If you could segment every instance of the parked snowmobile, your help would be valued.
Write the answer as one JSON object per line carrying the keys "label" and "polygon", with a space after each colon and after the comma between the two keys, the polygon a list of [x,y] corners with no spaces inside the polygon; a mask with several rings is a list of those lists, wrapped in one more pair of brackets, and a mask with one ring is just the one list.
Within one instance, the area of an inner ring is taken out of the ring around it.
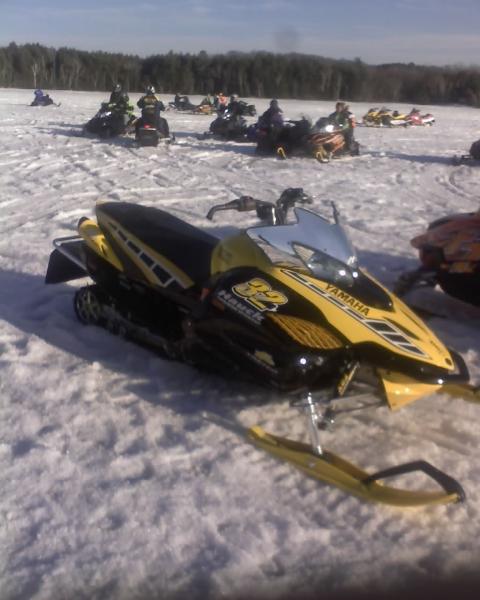
{"label": "parked snowmobile", "polygon": [[275,154],[283,159],[293,156],[302,156],[313,157],[322,162],[327,162],[332,159],[347,155],[359,155],[359,146],[358,142],[353,142],[352,148],[347,148],[344,132],[333,125],[325,118],[320,119],[313,128],[308,118],[295,121],[287,121],[282,128],[270,128],[266,130],[257,129],[257,153],[262,154]]}
{"label": "parked snowmobile", "polygon": [[371,108],[362,119],[364,125],[372,127],[397,127],[399,126],[406,127],[410,124],[408,119],[408,115],[400,113],[397,110],[393,111],[385,107],[379,108]]}
{"label": "parked snowmobile", "polygon": [[44,90],[36,89],[34,93],[34,100],[31,102],[30,106],[48,106],[54,104],[55,104],[53,100],[50,96],[49,94],[46,94],[42,91]]}
{"label": "parked snowmobile", "polygon": [[418,109],[413,108],[406,116],[407,121],[409,126],[432,126],[435,122],[435,118],[432,113],[427,113],[422,115]]}
{"label": "parked snowmobile", "polygon": [[195,107],[191,112],[194,114],[204,115],[209,116],[215,113],[216,109],[214,105],[209,103],[204,103],[206,104],[200,104]]}
{"label": "parked snowmobile", "polygon": [[124,134],[135,119],[133,113],[129,113],[113,110],[108,103],[102,103],[101,108],[93,118],[84,125],[84,131],[90,133],[94,134],[102,138],[109,138]]}
{"label": "parked snowmobile", "polygon": [[[244,117],[249,116],[256,116],[257,113],[255,105],[249,104],[245,101],[236,99],[235,102],[236,106],[235,110],[237,115]],[[217,108],[217,113],[220,115],[229,110],[229,104],[220,104]]]}
{"label": "parked snowmobile", "polygon": [[[294,222],[288,221],[288,210],[297,203],[308,204],[312,200],[300,189],[286,189],[275,204],[245,196],[212,208],[206,217],[212,219],[216,211],[256,211],[262,225],[232,232],[224,238],[216,231],[198,229],[162,210],[123,202],[105,202],[96,205],[96,221],[83,216],[78,223],[78,235],[55,240],[46,275],[46,283],[59,283],[89,276],[94,283],[78,289],[74,297],[74,307],[80,322],[106,327],[156,349],[160,354],[231,377],[242,376],[283,391],[307,411],[312,446],[269,435],[257,426],[246,432],[253,443],[316,477],[362,498],[402,506],[453,502],[463,499],[463,490],[455,480],[423,461],[401,465],[370,475],[321,447],[318,430],[332,415],[320,415],[316,407],[317,400],[330,407],[352,400],[350,394],[359,385],[367,385],[393,409],[440,390],[477,399],[476,392],[467,387],[468,372],[460,356],[450,350],[403,303],[358,266],[356,256],[334,208],[334,223],[304,208],[294,207]],[[387,477],[419,470],[433,478],[443,489],[428,491],[401,490],[379,483]]]}
{"label": "parked snowmobile", "polygon": [[389,117],[392,113],[391,109],[384,107],[379,108],[375,107],[369,109],[363,117],[362,122],[365,126],[376,127],[381,127],[386,126],[389,120]]}
{"label": "parked snowmobile", "polygon": [[421,286],[434,286],[438,284],[444,292],[467,303],[480,307],[480,210],[475,213],[467,213],[455,214],[436,220],[429,225],[426,232],[416,237],[411,240],[412,246],[418,249],[421,265],[417,270],[403,274],[396,287],[398,293],[403,295],[415,288]]}
{"label": "parked snowmobile", "polygon": [[257,114],[256,108],[254,104],[249,104],[243,100],[239,100],[238,102],[241,108],[241,114],[244,116],[256,116]]}
{"label": "parked snowmobile", "polygon": [[176,94],[173,101],[169,103],[169,107],[173,109],[181,112],[193,110],[198,107],[192,103],[187,95]]}
{"label": "parked snowmobile", "polygon": [[209,131],[199,137],[199,139],[204,139],[209,137],[213,137],[217,139],[221,139],[233,141],[242,141],[247,140],[247,121],[241,116],[231,114],[227,109],[217,116],[215,120],[210,124]]}

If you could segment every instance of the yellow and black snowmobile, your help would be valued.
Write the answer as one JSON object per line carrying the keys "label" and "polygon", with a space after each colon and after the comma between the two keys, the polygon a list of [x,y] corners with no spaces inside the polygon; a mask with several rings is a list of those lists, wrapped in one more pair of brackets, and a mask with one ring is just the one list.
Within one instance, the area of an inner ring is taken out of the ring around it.
{"label": "yellow and black snowmobile", "polygon": [[400,113],[397,110],[393,111],[385,107],[379,108],[371,108],[363,117],[362,121],[365,126],[374,127],[407,127],[411,124],[408,115]]}
{"label": "yellow and black snowmobile", "polygon": [[[311,445],[273,436],[256,426],[248,431],[248,438],[259,446],[317,478],[363,498],[402,506],[452,502],[464,499],[459,483],[422,460],[370,475],[321,447],[318,430],[332,415],[318,412],[317,401],[332,407],[341,400],[346,402],[358,386],[366,386],[394,409],[441,389],[477,400],[476,391],[468,387],[468,371],[460,356],[447,348],[410,309],[361,268],[334,206],[334,223],[295,203],[312,202],[301,188],[285,190],[275,205],[246,196],[212,208],[207,216],[211,219],[217,210],[256,211],[263,224],[244,230],[237,230],[223,238],[211,231],[199,229],[160,209],[122,202],[97,203],[96,221],[83,217],[78,224],[78,236],[55,239],[45,282],[58,283],[89,276],[94,284],[77,289],[73,303],[80,322],[104,326],[154,348],[161,354],[231,376],[243,376],[284,391],[307,412]],[[391,476],[420,470],[434,479],[440,487],[431,491],[410,491],[387,486],[379,481]],[[288,214],[293,206],[295,218],[291,223]]]}

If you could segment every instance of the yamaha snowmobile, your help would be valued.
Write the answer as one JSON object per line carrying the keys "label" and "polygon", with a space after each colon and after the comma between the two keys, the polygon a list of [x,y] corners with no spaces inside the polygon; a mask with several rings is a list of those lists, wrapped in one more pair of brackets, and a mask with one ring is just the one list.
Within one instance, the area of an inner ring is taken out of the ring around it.
{"label": "yamaha snowmobile", "polygon": [[403,274],[397,284],[396,289],[399,294],[404,295],[412,290],[421,286],[428,286],[433,287],[437,285],[447,294],[475,306],[480,306],[480,211],[473,213],[454,214],[434,221],[428,226],[427,231],[411,240],[412,246],[419,250],[419,255],[421,266],[416,270]]}
{"label": "yamaha snowmobile", "polygon": [[[369,474],[327,450],[320,444],[320,429],[332,421],[340,404],[351,402],[354,391],[367,389],[394,410],[438,390],[478,400],[476,392],[468,387],[468,371],[460,355],[448,349],[406,305],[359,267],[357,258],[334,206],[332,222],[304,207],[313,201],[301,188],[284,190],[276,204],[245,196],[211,208],[206,218],[212,219],[218,211],[256,211],[261,225],[232,231],[223,237],[218,230],[199,229],[162,210],[124,202],[104,202],[96,205],[96,220],[84,217],[78,222],[78,235],[54,240],[45,282],[58,283],[89,277],[93,283],[77,289],[73,301],[76,314],[81,323],[105,327],[155,349],[160,355],[231,377],[239,376],[284,392],[307,413],[310,435],[310,445],[270,435],[258,426],[247,430],[247,437],[256,445],[313,476],[364,499],[401,506],[413,506],[461,501],[465,495],[459,483],[423,460]],[[382,483],[385,478],[418,471],[428,474],[440,488],[424,491],[399,489]],[[319,401],[326,410],[318,410]],[[288,216],[293,206],[294,218]]]}
{"label": "yamaha snowmobile", "polygon": [[108,103],[102,103],[101,108],[93,118],[84,125],[84,131],[88,133],[94,134],[101,138],[109,138],[124,134],[135,119],[133,113],[128,113],[121,111],[117,111],[111,108]]}

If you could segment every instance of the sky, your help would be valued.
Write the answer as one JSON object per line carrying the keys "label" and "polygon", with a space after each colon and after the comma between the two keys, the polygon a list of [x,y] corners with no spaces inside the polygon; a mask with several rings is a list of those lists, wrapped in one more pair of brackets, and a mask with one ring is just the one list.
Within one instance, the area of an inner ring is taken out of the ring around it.
{"label": "sky", "polygon": [[478,25],[480,21],[480,2],[476,0],[457,0],[448,4],[442,0],[142,0],[137,3],[130,0],[85,0],[81,2],[68,0],[0,0],[2,18],[0,25],[0,44],[36,42],[53,47],[67,46],[85,50],[104,50],[145,56],[171,51],[196,53],[202,50],[212,53],[261,50],[280,52],[296,52],[346,59],[360,58],[367,63],[400,62],[434,65],[459,64],[469,65],[478,63],[480,52]]}

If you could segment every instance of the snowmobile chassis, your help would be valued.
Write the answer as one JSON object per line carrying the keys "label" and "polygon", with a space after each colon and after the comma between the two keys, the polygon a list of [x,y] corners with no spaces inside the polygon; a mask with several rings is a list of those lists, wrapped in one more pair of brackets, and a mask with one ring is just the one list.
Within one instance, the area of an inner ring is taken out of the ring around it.
{"label": "snowmobile chassis", "polygon": [[[307,389],[296,393],[302,398],[294,404],[304,409],[307,417],[310,444],[276,436],[265,432],[261,427],[255,426],[246,430],[246,437],[252,443],[275,457],[290,463],[311,477],[327,483],[365,500],[401,507],[454,503],[465,500],[465,493],[458,482],[426,461],[421,460],[405,463],[370,474],[339,456],[323,448],[320,442],[319,430],[332,422],[333,411],[329,408],[321,414],[316,410],[317,401]],[[85,324],[94,324],[104,326],[114,333],[131,338],[140,343],[156,349],[164,358],[179,358],[182,353],[176,343],[142,325],[133,322],[113,305],[99,303],[94,291],[95,284],[77,290],[74,301],[75,311],[80,321]],[[64,282],[63,273],[69,271],[69,280],[88,277],[87,263],[88,245],[80,235],[54,239],[55,255],[52,276],[47,275],[47,283]],[[426,491],[402,489],[383,484],[382,480],[392,477],[421,471],[435,482],[440,489]],[[353,363],[350,370],[337,385],[330,395],[323,394],[318,400],[329,407],[334,400],[353,397],[345,394],[358,365]],[[480,403],[480,390],[470,385],[451,382],[440,390],[476,403]],[[198,305],[198,300],[183,297],[186,314]],[[103,251],[108,254],[108,247]]]}

